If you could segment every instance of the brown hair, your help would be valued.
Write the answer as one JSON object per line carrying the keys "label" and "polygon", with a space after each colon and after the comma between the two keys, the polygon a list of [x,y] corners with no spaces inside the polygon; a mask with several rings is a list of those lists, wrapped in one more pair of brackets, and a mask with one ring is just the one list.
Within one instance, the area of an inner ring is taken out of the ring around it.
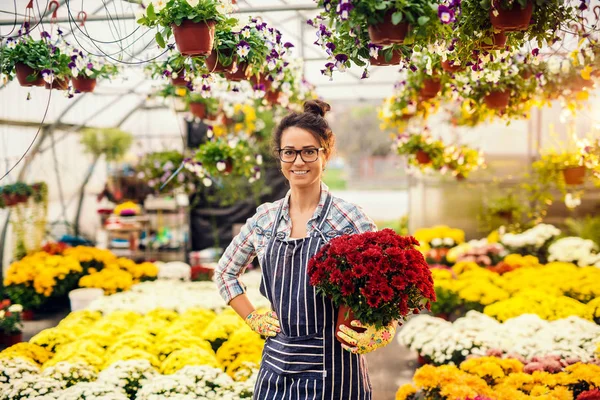
{"label": "brown hair", "polygon": [[304,113],[298,113],[294,112],[284,117],[275,130],[273,137],[273,143],[274,151],[277,151],[281,146],[281,140],[284,131],[291,127],[297,127],[309,131],[319,142],[324,149],[324,153],[328,159],[331,155],[335,142],[335,137],[327,121],[324,117],[331,108],[329,104],[320,100],[309,100],[304,103]]}

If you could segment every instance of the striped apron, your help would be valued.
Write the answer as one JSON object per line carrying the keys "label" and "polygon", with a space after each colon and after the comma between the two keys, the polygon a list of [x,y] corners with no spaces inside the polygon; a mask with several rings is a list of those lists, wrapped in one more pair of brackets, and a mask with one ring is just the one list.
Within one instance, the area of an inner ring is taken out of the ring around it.
{"label": "striped apron", "polygon": [[281,331],[277,336],[267,338],[263,352],[261,365],[253,399],[261,400],[266,399],[307,400],[314,399],[371,400],[371,386],[364,357],[345,351],[335,337],[335,327],[337,311],[331,300],[317,294],[309,282],[307,271],[308,262],[326,242],[322,230],[327,216],[332,206],[332,199],[330,194],[326,200],[318,227],[308,238],[285,240],[277,235],[277,226],[281,216],[283,205],[279,208],[262,263],[262,279],[260,291],[270,302],[280,321]]}

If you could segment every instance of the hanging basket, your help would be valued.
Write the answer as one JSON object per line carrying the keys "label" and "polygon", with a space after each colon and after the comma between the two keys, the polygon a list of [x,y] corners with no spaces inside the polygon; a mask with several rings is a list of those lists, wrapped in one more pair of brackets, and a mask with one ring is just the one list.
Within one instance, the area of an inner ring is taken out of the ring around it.
{"label": "hanging basket", "polygon": [[391,59],[388,61],[386,61],[385,56],[382,52],[379,53],[377,58],[370,57],[370,64],[373,66],[388,66],[399,65],[402,59],[402,52],[398,49],[393,50]]}
{"label": "hanging basket", "polygon": [[460,182],[461,181],[467,180],[465,179],[467,178],[463,175],[461,174],[457,174],[459,175],[456,175],[456,180]]}
{"label": "hanging basket", "polygon": [[344,341],[338,336],[338,332],[340,332],[339,326],[343,325],[347,327],[360,333],[364,332],[366,330],[365,328],[355,327],[351,325],[351,321],[356,320],[355,316],[353,312],[349,307],[345,305],[341,305],[338,310],[336,325],[336,339],[340,342],[347,345],[352,347],[352,345]]}
{"label": "hanging basket", "polygon": [[450,61],[446,60],[441,63],[442,69],[447,72],[452,73],[463,71],[466,69],[463,65],[455,65]]}
{"label": "hanging basket", "polygon": [[506,90],[504,91],[498,91],[492,92],[488,94],[484,97],[484,101],[487,107],[491,109],[498,110],[504,110],[508,107],[510,100],[510,91]]}
{"label": "hanging basket", "polygon": [[[20,85],[24,87],[40,86],[44,86],[45,82],[40,72],[33,69],[27,65],[22,63],[15,64],[16,75]],[[32,75],[36,77],[32,82],[27,80],[27,77]]]}
{"label": "hanging basket", "polygon": [[259,74],[257,78],[257,75],[252,75],[249,79],[253,86],[262,85],[260,84],[264,85],[264,91],[268,92],[271,88],[272,84],[272,81],[268,79],[263,75]]}
{"label": "hanging basket", "polygon": [[205,104],[203,103],[197,103],[191,102],[189,105],[190,108],[190,112],[196,117],[201,119],[205,119],[207,116],[207,108]]}
{"label": "hanging basket", "polygon": [[246,74],[246,69],[247,71],[248,65],[244,62],[237,64],[237,68],[236,72],[226,72],[224,77],[228,80],[233,81],[240,81],[247,80],[248,78]]}
{"label": "hanging basket", "polygon": [[490,20],[494,28],[506,32],[523,31],[528,29],[531,19],[533,11],[533,5],[532,1],[528,1],[524,9],[521,8],[518,2],[514,2],[513,8],[509,10],[505,10],[500,7],[494,9],[490,9]]}
{"label": "hanging basket", "polygon": [[0,333],[0,344],[4,345],[5,347],[9,347],[15,345],[15,344],[23,342],[23,334],[24,333],[21,332],[14,334],[8,334]]}
{"label": "hanging basket", "polygon": [[563,169],[562,171],[565,182],[568,185],[581,185],[585,182],[586,168],[585,166],[577,166]]}
{"label": "hanging basket", "polygon": [[422,150],[418,150],[416,153],[416,158],[419,164],[428,164],[431,162],[431,158],[430,157],[426,152]]}
{"label": "hanging basket", "polygon": [[270,91],[266,92],[265,98],[268,104],[272,105],[277,105],[279,102],[280,91]]}
{"label": "hanging basket", "polygon": [[59,90],[63,91],[68,89],[70,79],[68,78],[63,79],[54,78],[54,79],[51,83],[45,82],[45,88],[50,90],[51,89]]}
{"label": "hanging basket", "polygon": [[233,70],[236,65],[236,60],[234,57],[232,64],[228,66],[224,66],[219,62],[217,53],[214,49],[209,56],[205,60],[205,64],[210,73],[229,73]]}
{"label": "hanging basket", "polygon": [[11,207],[15,205],[19,204],[19,200],[17,196],[14,194],[2,193],[2,197],[4,205],[7,207]]}
{"label": "hanging basket", "polygon": [[397,25],[392,24],[392,16],[395,10],[389,10],[384,16],[383,21],[375,25],[368,25],[368,31],[371,43],[384,46],[394,44],[403,44],[409,29],[409,24],[405,22],[402,22]]}
{"label": "hanging basket", "polygon": [[492,38],[492,43],[490,44],[482,42],[479,49],[488,51],[491,50],[498,50],[503,49],[506,45],[507,38],[505,34],[502,32],[492,33],[494,34],[490,37]]}
{"label": "hanging basket", "polygon": [[32,310],[23,310],[21,314],[21,319],[24,321],[33,321],[35,317],[34,311]]}
{"label": "hanging basket", "polygon": [[440,79],[434,78],[428,78],[423,81],[423,85],[419,93],[421,98],[424,100],[429,100],[436,97],[439,92],[440,92],[441,88],[441,83]]}
{"label": "hanging basket", "polygon": [[85,93],[93,92],[96,86],[97,81],[96,78],[74,77],[73,76],[72,81],[74,90],[78,92]]}
{"label": "hanging basket", "polygon": [[229,175],[233,170],[233,161],[232,159],[228,159],[226,160],[225,161],[225,169],[221,172],[225,175]]}
{"label": "hanging basket", "polygon": [[212,20],[211,21],[193,22],[189,20],[184,20],[181,25],[172,25],[173,33],[177,47],[182,55],[191,56],[208,56],[212,51],[215,34],[215,26],[216,22]]}
{"label": "hanging basket", "polygon": [[177,77],[175,78],[174,79],[171,75],[171,81],[174,86],[182,87],[186,87],[188,83],[189,82],[185,80],[184,75],[184,70],[180,70],[182,71],[177,72]]}

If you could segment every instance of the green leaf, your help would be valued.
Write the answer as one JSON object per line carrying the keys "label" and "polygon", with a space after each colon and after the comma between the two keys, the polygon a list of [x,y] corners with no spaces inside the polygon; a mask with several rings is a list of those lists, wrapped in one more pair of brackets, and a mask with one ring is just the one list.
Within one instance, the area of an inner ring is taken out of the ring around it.
{"label": "green leaf", "polygon": [[157,19],[156,13],[155,12],[154,7],[152,3],[150,3],[147,8],[147,17],[149,21],[153,21]]}
{"label": "green leaf", "polygon": [[388,6],[389,5],[385,2],[379,2],[375,7],[376,10],[385,10]]}
{"label": "green leaf", "polygon": [[403,13],[398,11],[392,14],[392,22],[394,25],[398,25],[403,19]]}
{"label": "green leaf", "polygon": [[429,23],[430,18],[426,16],[422,16],[418,18],[418,24],[421,26],[425,25],[428,21]]}
{"label": "green leaf", "polygon": [[165,48],[166,45],[163,37],[161,33],[159,32],[157,32],[155,36],[156,41],[158,45],[162,48]]}

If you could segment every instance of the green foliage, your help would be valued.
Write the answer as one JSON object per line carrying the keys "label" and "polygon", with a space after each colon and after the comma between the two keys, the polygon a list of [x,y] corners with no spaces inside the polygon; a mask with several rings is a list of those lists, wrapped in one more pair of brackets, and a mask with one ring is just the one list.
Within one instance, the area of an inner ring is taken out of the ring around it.
{"label": "green foliage", "polygon": [[81,142],[87,152],[96,157],[105,156],[108,161],[115,161],[123,157],[130,147],[133,141],[133,136],[129,133],[123,131],[117,128],[86,128],[82,132]]}
{"label": "green foliage", "polygon": [[394,230],[397,234],[405,236],[409,235],[408,230],[408,215],[403,215],[400,219],[380,221],[375,221],[376,227],[377,225],[378,230],[386,229],[388,228]]}
{"label": "green foliage", "polygon": [[584,239],[588,239],[593,241],[600,246],[600,216],[595,216],[589,215],[583,218],[569,218],[564,221],[566,225],[570,236],[576,236],[580,237]]}
{"label": "green foliage", "polygon": [[412,165],[419,165],[419,162],[416,157],[417,152],[422,151],[430,157],[432,166],[436,169],[441,168],[444,164],[444,144],[441,140],[436,140],[429,136],[422,134],[412,134],[410,135],[403,135],[399,140],[397,150],[398,154],[408,156],[409,163]]}
{"label": "green foliage", "polygon": [[[158,192],[163,183],[178,169],[184,160],[184,156],[181,152],[174,150],[168,150],[166,151],[153,152],[144,155],[136,167],[138,177],[142,179],[147,183],[149,187]],[[182,191],[189,194],[193,193],[197,187],[197,177],[185,168],[178,172],[178,175],[172,179],[161,189],[161,193],[168,193]]]}
{"label": "green foliage", "polygon": [[[8,76],[11,81],[14,77],[16,63],[22,63],[39,72],[45,68],[51,61],[52,56],[49,48],[46,42],[42,40],[35,40],[29,36],[23,36],[18,40],[11,40],[4,46],[0,46],[0,71]],[[37,77],[32,77],[27,80],[33,80]]]}
{"label": "green foliage", "polygon": [[436,298],[436,302],[431,302],[431,311],[434,316],[444,315],[448,317],[455,312],[462,305],[462,301],[456,292],[447,289],[441,286],[435,286]]}
{"label": "green foliage", "polygon": [[219,99],[212,97],[204,97],[200,94],[192,92],[189,92],[189,95],[187,99],[187,103],[197,103],[204,104],[206,107],[208,115],[216,115],[220,107],[220,103]]}

